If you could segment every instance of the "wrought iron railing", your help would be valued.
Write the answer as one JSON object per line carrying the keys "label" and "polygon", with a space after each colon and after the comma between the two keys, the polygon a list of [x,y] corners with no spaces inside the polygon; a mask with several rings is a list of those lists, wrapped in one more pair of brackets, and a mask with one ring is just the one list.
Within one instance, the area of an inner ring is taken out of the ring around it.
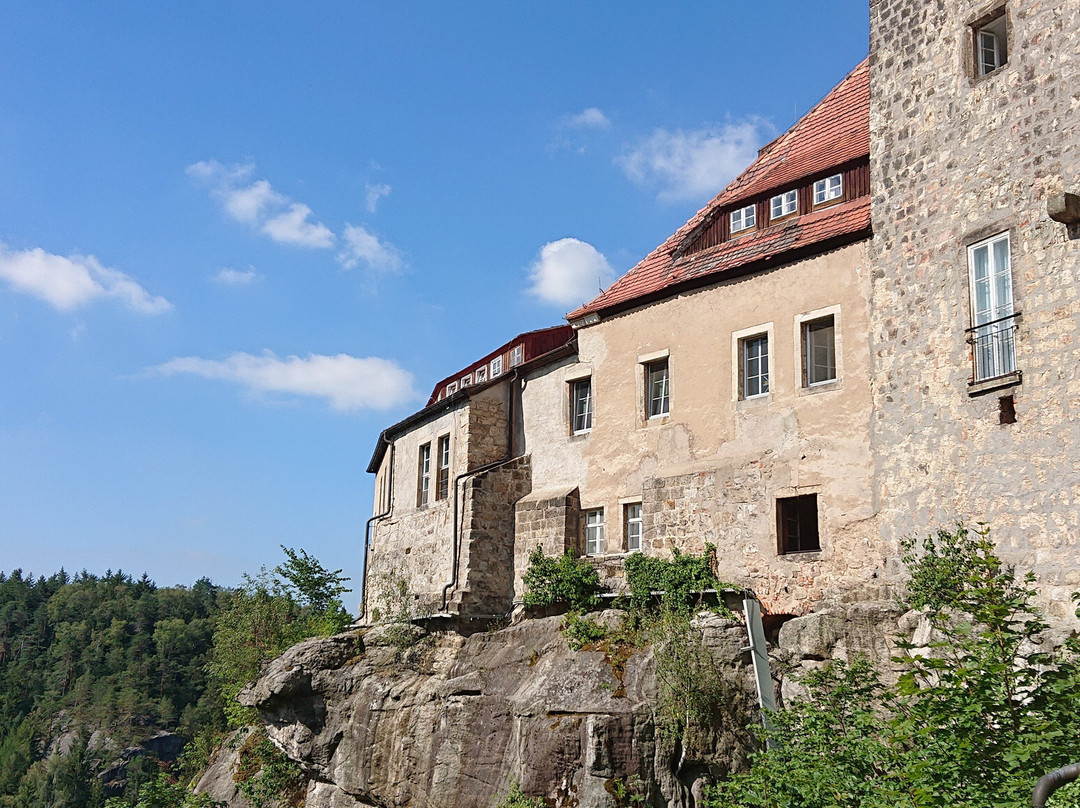
{"label": "wrought iron railing", "polygon": [[973,381],[979,382],[1007,375],[1016,371],[1016,326],[1021,312],[1016,312],[975,326],[966,330],[968,341],[972,346],[973,367]]}

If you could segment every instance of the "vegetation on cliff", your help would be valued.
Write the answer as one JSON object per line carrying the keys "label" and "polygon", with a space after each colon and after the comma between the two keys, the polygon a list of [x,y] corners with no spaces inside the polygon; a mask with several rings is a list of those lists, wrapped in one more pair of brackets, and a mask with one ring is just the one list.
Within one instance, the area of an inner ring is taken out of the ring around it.
{"label": "vegetation on cliff", "polygon": [[[1018,578],[997,556],[985,530],[971,531],[961,526],[907,546],[910,577],[905,606],[923,611],[932,628],[931,639],[919,649],[906,642],[894,661],[903,670],[895,685],[886,686],[866,659],[833,663],[803,679],[809,695],[773,716],[772,747],[754,755],[751,769],[717,786],[706,801],[707,808],[874,808],[878,806],[1014,808],[1030,805],[1033,787],[1041,774],[1076,761],[1080,747],[1080,644],[1074,636],[1059,648],[1048,647],[1043,634],[1046,627],[1033,603],[1033,576]],[[1080,790],[1074,784],[1056,792],[1051,806],[1080,806]]]}

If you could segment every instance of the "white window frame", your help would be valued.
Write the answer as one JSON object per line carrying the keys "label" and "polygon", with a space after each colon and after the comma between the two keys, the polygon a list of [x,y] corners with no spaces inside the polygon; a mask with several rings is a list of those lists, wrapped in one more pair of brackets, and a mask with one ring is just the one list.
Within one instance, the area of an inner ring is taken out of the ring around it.
{"label": "white window frame", "polygon": [[418,452],[418,472],[417,495],[417,507],[422,507],[427,506],[430,500],[431,482],[431,441],[420,445]]}
{"label": "white window frame", "polygon": [[[836,334],[836,321],[833,316],[828,315],[819,318],[802,320],[801,332],[803,383],[808,388],[831,384],[837,381]],[[813,334],[823,331],[826,326],[831,332],[827,346],[819,343],[812,344]],[[824,365],[818,365],[819,349],[824,349],[828,362]],[[827,377],[817,378],[817,369],[824,366],[826,372],[832,371]]]}
{"label": "white window frame", "polygon": [[493,379],[503,373],[503,359],[501,354],[490,361],[491,378]]}
{"label": "white window frame", "polygon": [[842,197],[843,191],[843,178],[842,174],[838,173],[822,179],[815,182],[813,187],[814,201],[814,205],[820,205]]}
{"label": "white window frame", "polygon": [[[645,391],[645,399],[646,415],[648,419],[666,418],[670,413],[671,376],[670,369],[670,357],[663,357],[644,364]],[[661,384],[659,397],[654,395],[654,386],[653,373],[659,373],[661,364],[663,376],[657,379]]]}
{"label": "white window frame", "polygon": [[586,434],[591,431],[593,416],[593,398],[591,386],[591,376],[570,381],[571,411],[571,434],[576,435]]}
{"label": "white window frame", "polygon": [[752,204],[743,207],[730,213],[730,232],[733,234],[754,228],[756,224],[756,206]]}
{"label": "white window frame", "polygon": [[451,382],[446,385],[446,394],[450,395],[458,391],[458,384],[455,380],[455,382]]}
{"label": "white window frame", "polygon": [[440,501],[448,498],[449,494],[450,459],[450,434],[438,437],[437,448],[435,488],[435,500]]}
{"label": "white window frame", "polygon": [[523,359],[524,349],[523,345],[520,344],[513,347],[510,352],[509,361],[509,366],[512,368],[517,366],[523,363]]}
{"label": "white window frame", "polygon": [[604,524],[604,508],[585,510],[584,517],[585,555],[602,555],[605,551]]}
{"label": "white window frame", "polygon": [[636,552],[641,551],[643,535],[642,502],[623,503],[624,525],[624,544],[627,552]]}
{"label": "white window frame", "polygon": [[470,373],[460,378],[460,388],[464,388],[472,384],[473,379],[473,375]]}
{"label": "white window frame", "polygon": [[977,77],[985,76],[999,69],[1008,63],[1007,23],[1005,10],[1003,7],[998,15],[982,24],[974,26],[973,46],[974,50],[975,73]]}
{"label": "white window frame", "polygon": [[[969,245],[967,249],[968,258],[974,368],[974,381],[979,382],[1011,374],[1017,370],[1015,336],[1016,313],[1012,279],[1010,232],[1006,231]],[[982,273],[978,256],[981,251],[985,251],[985,267]]]}
{"label": "white window frame", "polygon": [[[769,396],[771,372],[769,366],[770,342],[768,332],[761,332],[743,337],[739,342],[740,397],[745,401]],[[757,392],[751,392],[752,382]],[[752,368],[756,368],[755,372],[751,373]],[[751,353],[756,346],[756,351]]]}
{"label": "white window frame", "polygon": [[475,376],[475,384],[481,384],[487,381],[487,366],[483,366],[476,369],[474,374]]}
{"label": "white window frame", "polygon": [[792,215],[797,212],[797,190],[793,189],[773,196],[770,201],[770,220],[776,220]]}

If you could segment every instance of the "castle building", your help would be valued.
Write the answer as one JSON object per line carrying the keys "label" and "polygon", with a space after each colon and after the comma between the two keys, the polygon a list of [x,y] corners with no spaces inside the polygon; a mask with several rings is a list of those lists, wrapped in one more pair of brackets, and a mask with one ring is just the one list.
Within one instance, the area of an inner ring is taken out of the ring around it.
{"label": "castle building", "polygon": [[826,601],[889,598],[901,574],[899,540],[959,521],[989,521],[1007,558],[1049,580],[1045,603],[1061,617],[1080,578],[1077,552],[1080,515],[1080,363],[1078,290],[1080,235],[1080,0],[1010,0],[985,6],[966,0],[872,0],[870,56],[681,228],[605,291],[567,316],[569,325],[522,336],[438,384],[426,408],[383,432],[369,470],[378,475],[365,564],[379,580],[403,580],[420,613],[502,616],[522,594],[521,577],[532,549],[586,554],[616,588],[627,553],[699,552],[714,544],[721,577],[753,588],[771,614],[801,614]]}

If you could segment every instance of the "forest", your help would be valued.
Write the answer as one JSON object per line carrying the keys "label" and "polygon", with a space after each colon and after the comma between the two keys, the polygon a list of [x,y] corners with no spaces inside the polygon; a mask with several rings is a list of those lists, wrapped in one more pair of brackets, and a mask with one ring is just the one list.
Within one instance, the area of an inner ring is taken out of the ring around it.
{"label": "forest", "polygon": [[[229,732],[253,719],[234,700],[241,687],[256,676],[261,664],[305,637],[338,632],[351,622],[339,599],[346,590],[340,570],[330,572],[304,551],[282,547],[286,559],[275,568],[246,577],[238,588],[222,588],[203,577],[191,586],[158,587],[151,579],[111,570],[100,576],[85,572],[33,577],[19,569],[0,573],[0,808],[119,808],[123,806],[204,805],[186,786]],[[282,783],[299,776],[257,741],[250,746],[259,768],[274,771]],[[267,801],[259,782],[246,783],[253,804]]]}

